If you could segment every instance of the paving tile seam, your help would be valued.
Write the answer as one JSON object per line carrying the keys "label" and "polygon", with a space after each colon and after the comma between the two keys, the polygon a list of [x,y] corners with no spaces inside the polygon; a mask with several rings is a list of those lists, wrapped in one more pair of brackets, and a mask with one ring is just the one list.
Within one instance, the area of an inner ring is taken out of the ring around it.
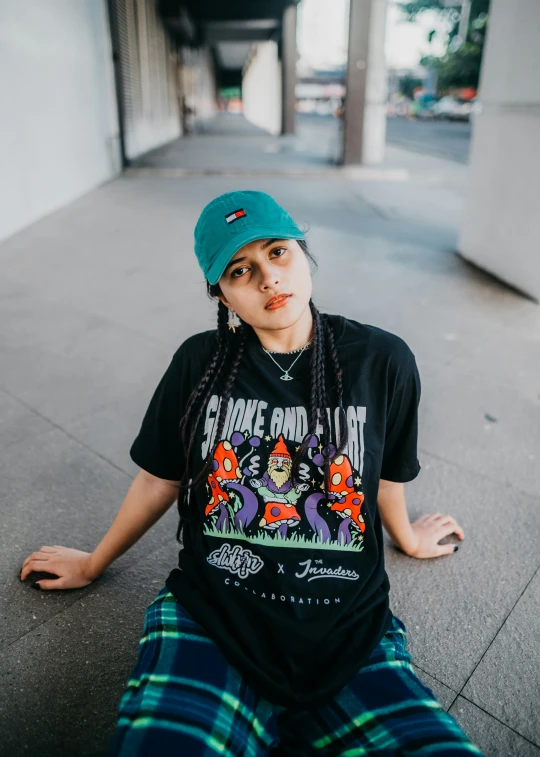
{"label": "paving tile seam", "polygon": [[459,693],[458,693],[446,683],[440,680],[438,677],[416,664],[413,658],[412,664],[415,669],[419,670],[432,678],[451,692],[454,696],[450,704],[446,709],[446,711],[450,711],[449,710],[459,696]]}
{"label": "paving tile seam", "polygon": [[[385,221],[395,221],[396,219],[393,214],[380,207],[374,202],[372,200],[368,200],[362,193],[361,189],[357,187],[358,193],[354,192],[351,186],[347,186],[349,199],[354,202],[358,202],[358,200],[365,203],[367,207],[371,210],[380,218]],[[351,212],[355,212],[355,208],[351,208]]]}
{"label": "paving tile seam", "polygon": [[[94,595],[100,587],[98,583],[100,576],[87,587],[82,587],[81,591],[88,589],[84,594],[74,598],[73,602],[63,607],[24,633],[8,642],[0,644],[0,653],[11,646],[33,633],[39,628],[60,616],[79,602]],[[134,564],[122,567],[118,567],[114,562],[116,574],[114,580],[133,568]],[[141,555],[137,564],[156,554],[154,550],[149,550],[149,552]],[[38,590],[32,589],[32,591],[41,591],[44,593],[51,593],[66,591],[61,589],[53,590]],[[20,571],[17,575],[20,584],[25,588],[29,588],[29,584],[26,584],[27,578],[24,583],[20,581]],[[169,548],[164,546],[163,549]],[[166,583],[164,578],[163,583]]]}
{"label": "paving tile seam", "polygon": [[458,699],[459,698],[459,694],[456,694],[446,710],[448,712],[450,712],[450,710],[454,705]]}
{"label": "paving tile seam", "polygon": [[[460,693],[456,698],[461,698],[480,710],[495,720],[506,728],[510,730],[523,739],[529,743],[537,748],[540,748],[540,742],[534,742],[528,737],[518,731],[513,727],[507,723],[503,721],[495,715],[487,710],[483,707],[475,702],[471,700],[466,696]],[[456,700],[452,704],[453,707]]]}
{"label": "paving tile seam", "polygon": [[59,425],[56,427],[66,436],[79,444],[84,448],[102,460],[113,468],[127,477],[132,481],[135,478],[133,474],[125,470],[89,445],[79,439],[72,433],[67,431]]}
{"label": "paving tile seam", "polygon": [[489,475],[480,471],[471,468],[461,463],[429,451],[425,448],[418,447],[419,455],[424,454],[459,469],[461,469],[467,472],[494,483],[497,483],[509,489],[513,492],[525,496],[534,501],[537,501],[540,505],[540,496],[531,493],[517,487],[506,480],[500,479],[493,475]]}
{"label": "paving tile seam", "polygon": [[123,329],[145,340],[152,345],[156,344],[161,346],[172,347],[171,343],[163,340],[154,335],[150,335],[136,328],[132,325],[115,319],[103,314],[101,310],[95,310],[90,307],[82,307],[73,300],[68,297],[61,300],[57,298],[51,299],[44,299],[44,302],[56,304],[60,302],[65,305],[68,305],[73,312],[83,315],[90,315],[98,318],[102,320],[104,325],[110,324]]}
{"label": "paving tile seam", "polygon": [[[0,644],[0,653],[17,643],[40,628],[56,618],[57,618],[66,611],[70,609],[83,598],[79,596],[73,600],[70,604],[66,605],[57,612],[44,619],[43,621],[37,624],[27,631],[10,641]],[[60,589],[54,590],[37,590],[31,589],[34,591],[41,591],[44,593],[51,593],[64,591]],[[92,595],[97,587],[91,589],[84,594],[84,599]],[[24,590],[30,586],[26,584],[27,578],[24,583],[20,581],[19,575],[17,575],[20,584],[21,584]],[[83,587],[83,589],[89,587]]]}
{"label": "paving tile seam", "polygon": [[[540,565],[533,573],[514,603],[490,642],[479,660],[461,688],[458,695],[468,698],[463,693],[464,690],[493,644],[509,619],[515,608],[531,583],[540,572]],[[472,703],[479,706],[474,702]]]}
{"label": "paving tile seam", "polygon": [[43,420],[53,425],[54,421],[51,420],[45,416],[36,409],[29,405],[24,400],[19,397],[15,395],[8,389],[3,386],[0,386],[0,391],[7,395],[16,402]]}
{"label": "paving tile seam", "polygon": [[[73,307],[73,311],[86,315],[90,315],[101,318],[104,322],[126,330],[143,339],[149,343],[167,347],[171,347],[171,345],[168,341],[164,341],[153,335],[151,336],[127,323],[122,322],[108,316],[104,316],[101,311],[90,308]],[[68,299],[63,301],[72,306],[72,301]]]}
{"label": "paving tile seam", "polygon": [[[146,388],[141,385],[132,392],[123,394],[121,399],[110,400],[89,410],[73,416],[71,416],[64,422],[76,423],[94,415],[95,415],[108,408],[135,397],[141,390],[146,390],[148,394],[148,402],[152,394],[152,387]],[[141,411],[143,414],[145,409],[143,406]]]}
{"label": "paving tile seam", "polygon": [[[82,447],[90,452],[101,460],[109,465],[120,473],[132,480],[133,480],[133,474],[126,471],[107,457],[106,457],[89,445],[79,439],[73,434],[58,424],[53,421],[49,421],[53,427],[43,432],[45,434],[49,434],[53,431],[59,431],[70,439],[78,444]],[[15,447],[16,443],[11,446]]]}
{"label": "paving tile seam", "polygon": [[[0,450],[6,450],[21,443],[25,442],[29,440],[34,440],[42,435],[50,432],[53,428],[46,428],[39,431],[33,433],[29,433],[21,438],[15,441],[4,443],[0,442]],[[54,428],[53,424],[49,424],[53,427]]]}
{"label": "paving tile seam", "polygon": [[413,659],[412,663],[414,668],[421,671],[432,678],[451,692],[454,696],[450,704],[444,709],[448,712],[459,697],[460,695],[452,688],[446,683],[442,681],[435,675],[416,664]]}
{"label": "paving tile seam", "polygon": [[59,424],[43,415],[33,408],[27,405],[21,400],[15,396],[11,395],[14,399],[18,401],[41,418],[50,424],[51,428],[45,430],[33,436],[29,436],[8,446],[17,446],[17,444],[21,444],[29,439],[33,439],[45,434],[50,433],[54,430],[58,430],[70,439],[74,441],[82,447],[101,459],[115,469],[129,478],[133,480],[133,474],[126,471],[103,455],[78,438],[72,433],[68,431]]}
{"label": "paving tile seam", "polygon": [[412,663],[413,667],[421,671],[435,680],[439,683],[444,686],[455,694],[458,695],[458,694],[450,685],[443,681],[439,679],[436,675],[422,667],[413,660]]}

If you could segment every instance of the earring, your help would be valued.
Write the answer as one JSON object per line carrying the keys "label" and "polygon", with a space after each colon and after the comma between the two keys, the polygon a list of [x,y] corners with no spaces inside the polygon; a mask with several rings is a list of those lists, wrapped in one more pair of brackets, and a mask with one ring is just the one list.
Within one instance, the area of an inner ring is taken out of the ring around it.
{"label": "earring", "polygon": [[240,320],[235,311],[229,310],[228,325],[229,328],[234,334],[236,330],[241,324]]}

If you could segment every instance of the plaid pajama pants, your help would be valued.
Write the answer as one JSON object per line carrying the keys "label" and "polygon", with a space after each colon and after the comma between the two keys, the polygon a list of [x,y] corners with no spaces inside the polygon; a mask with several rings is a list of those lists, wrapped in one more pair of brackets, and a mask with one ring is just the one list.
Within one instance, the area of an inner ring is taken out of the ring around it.
{"label": "plaid pajama pants", "polygon": [[246,684],[237,670],[228,664],[214,643],[164,586],[147,608],[137,661],[119,704],[116,730],[110,745],[109,757],[173,757],[263,757],[279,746],[278,754],[286,755],[332,757],[359,757],[363,755],[483,755],[415,674],[406,645],[406,627],[395,615],[386,634],[372,653],[367,663],[350,683],[323,706],[293,712],[272,704],[254,693]]}

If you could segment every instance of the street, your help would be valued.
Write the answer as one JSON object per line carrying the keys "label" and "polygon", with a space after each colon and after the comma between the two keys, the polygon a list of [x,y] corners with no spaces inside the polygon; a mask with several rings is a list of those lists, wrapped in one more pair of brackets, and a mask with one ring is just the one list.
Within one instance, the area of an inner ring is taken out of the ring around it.
{"label": "street", "polygon": [[[468,164],[471,133],[471,124],[467,122],[459,122],[411,119],[403,117],[388,117],[386,139],[388,144],[428,156],[442,158],[463,164]],[[307,139],[306,150],[312,153],[324,151],[328,160],[332,160],[338,148],[338,132],[341,122],[332,116],[322,116],[307,114],[297,114],[298,136]],[[308,135],[312,137],[317,136],[315,141],[309,139]]]}
{"label": "street", "polygon": [[387,122],[387,143],[412,151],[443,158],[465,164],[468,164],[471,134],[471,122],[463,122],[441,121],[429,119],[421,120],[398,117],[388,117]]}

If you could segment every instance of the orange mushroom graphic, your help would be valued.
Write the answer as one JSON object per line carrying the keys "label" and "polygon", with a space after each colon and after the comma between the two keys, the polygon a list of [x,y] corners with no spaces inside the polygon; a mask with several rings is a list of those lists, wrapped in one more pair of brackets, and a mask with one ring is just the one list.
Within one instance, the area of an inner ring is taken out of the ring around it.
{"label": "orange mushroom graphic", "polygon": [[350,518],[351,524],[356,527],[363,533],[366,527],[364,520],[361,514],[361,508],[364,501],[364,494],[359,492],[355,491],[352,472],[352,467],[349,458],[345,455],[338,455],[330,466],[330,475],[329,492],[334,502],[327,503],[331,510],[337,512],[343,519]]}
{"label": "orange mushroom graphic", "polygon": [[216,448],[213,461],[213,470],[207,479],[210,489],[210,498],[205,510],[205,515],[208,515],[218,508],[221,502],[229,502],[230,498],[229,494],[222,486],[222,482],[232,481],[236,481],[241,478],[241,473],[236,455],[230,442],[226,440],[220,442]]}

